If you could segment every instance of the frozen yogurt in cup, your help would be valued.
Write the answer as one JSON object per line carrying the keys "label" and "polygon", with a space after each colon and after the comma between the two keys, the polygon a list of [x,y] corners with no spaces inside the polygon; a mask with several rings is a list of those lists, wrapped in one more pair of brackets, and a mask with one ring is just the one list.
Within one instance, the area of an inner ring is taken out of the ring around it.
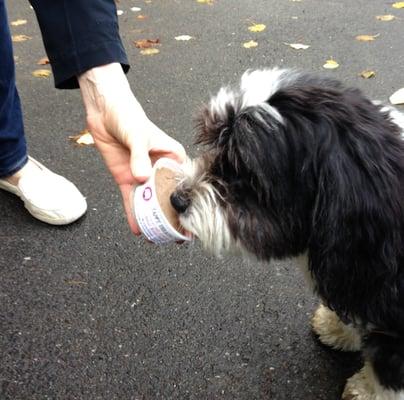
{"label": "frozen yogurt in cup", "polygon": [[170,201],[170,196],[177,186],[178,178],[182,171],[180,164],[173,160],[168,158],[159,158],[153,166],[152,174],[149,179],[145,183],[134,188],[131,195],[131,208],[140,229],[147,239],[157,244],[162,244],[177,241],[190,241],[190,237],[186,236],[184,230],[180,224],[177,213],[173,208]]}

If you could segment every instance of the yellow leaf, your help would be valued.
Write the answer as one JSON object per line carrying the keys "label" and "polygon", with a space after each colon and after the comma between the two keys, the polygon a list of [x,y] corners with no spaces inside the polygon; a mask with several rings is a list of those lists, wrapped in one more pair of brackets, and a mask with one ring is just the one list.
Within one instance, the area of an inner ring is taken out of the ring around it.
{"label": "yellow leaf", "polygon": [[284,44],[294,49],[299,50],[305,50],[309,48],[310,46],[311,45],[307,45],[299,43],[294,43],[288,44],[290,43],[286,43]]}
{"label": "yellow leaf", "polygon": [[30,39],[32,38],[26,35],[13,35],[12,38],[12,42],[22,42]]}
{"label": "yellow leaf", "polygon": [[361,41],[373,41],[381,34],[377,34],[375,35],[360,35],[356,36],[356,40]]}
{"label": "yellow leaf", "polygon": [[404,2],[397,2],[393,4],[392,7],[398,9],[404,8]]}
{"label": "yellow leaf", "polygon": [[369,70],[365,70],[361,72],[360,75],[362,77],[365,79],[369,79],[375,77],[376,75],[375,71]]}
{"label": "yellow leaf", "polygon": [[215,0],[197,0],[198,3],[212,5],[214,1]]}
{"label": "yellow leaf", "polygon": [[380,21],[391,21],[395,19],[396,17],[393,15],[380,15],[376,16],[376,19]]}
{"label": "yellow leaf", "polygon": [[258,46],[258,43],[256,41],[250,40],[250,41],[243,43],[243,47],[246,48],[254,48]]}
{"label": "yellow leaf", "polygon": [[252,32],[261,32],[265,30],[266,29],[266,25],[264,24],[253,24],[252,26],[248,27],[248,30]]}
{"label": "yellow leaf", "polygon": [[339,67],[339,65],[335,60],[331,59],[330,59],[328,60],[327,60],[325,64],[324,63],[323,68],[328,69],[335,69]]}
{"label": "yellow leaf", "polygon": [[95,142],[94,141],[93,137],[90,132],[86,129],[84,129],[78,134],[73,136],[69,136],[69,140],[73,141],[74,142],[79,145],[86,146],[94,145]]}
{"label": "yellow leaf", "polygon": [[34,71],[33,70],[32,74],[34,77],[41,78],[46,78],[50,76],[52,71],[43,69],[39,69]]}
{"label": "yellow leaf", "polygon": [[153,48],[147,48],[142,50],[139,52],[143,55],[154,55],[159,53],[160,52],[159,49]]}
{"label": "yellow leaf", "polygon": [[404,104],[404,88],[401,88],[391,95],[389,99],[392,104],[396,105],[400,104]]}
{"label": "yellow leaf", "polygon": [[12,26],[18,26],[23,25],[27,23],[27,20],[21,19],[17,19],[19,20],[16,20],[12,22],[11,23]]}

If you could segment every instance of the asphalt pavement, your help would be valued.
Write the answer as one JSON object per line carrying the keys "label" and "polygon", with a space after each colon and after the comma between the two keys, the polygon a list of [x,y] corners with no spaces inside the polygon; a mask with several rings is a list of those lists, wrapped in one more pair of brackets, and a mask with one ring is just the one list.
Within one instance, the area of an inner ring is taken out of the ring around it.
{"label": "asphalt pavement", "polygon": [[[94,147],[76,147],[68,138],[84,129],[84,116],[79,91],[55,91],[51,77],[38,79],[31,74],[38,68],[37,61],[45,55],[34,13],[26,0],[8,0],[10,22],[23,18],[27,24],[12,27],[13,35],[24,34],[32,38],[14,45],[19,90],[22,100],[30,153],[55,171],[74,181],[88,199],[88,214],[78,222],[66,227],[52,227],[34,220],[12,195],[0,191],[0,400],[84,399],[130,400],[177,399],[212,399],[339,400],[345,381],[361,366],[360,355],[334,352],[320,345],[310,330],[309,319],[318,301],[307,288],[299,271],[291,260],[268,264],[226,257],[217,260],[205,253],[199,244],[155,246],[131,235],[126,224],[118,191]],[[386,101],[394,91],[404,86],[404,9],[392,8],[393,1],[373,0],[340,1],[322,0],[212,0],[210,5],[194,0],[121,0],[116,4],[123,13],[119,16],[122,35],[132,67],[127,75],[134,92],[152,120],[183,144],[192,157],[201,151],[193,144],[195,112],[222,84],[235,83],[246,69],[271,66],[296,67],[337,77],[349,84],[361,87],[371,98]],[[159,38],[158,55],[144,55],[133,45],[134,40]],[[338,61],[339,68],[327,71],[322,67],[329,58]],[[354,39],[360,34],[375,35],[374,41],[362,42]],[[397,18],[389,22],[377,20],[376,15],[394,14]],[[375,78],[365,79],[358,75],[365,69],[375,71]],[[255,24],[266,24],[264,31],[254,33],[247,29]],[[310,45],[306,50],[296,50],[287,45],[293,43]],[[248,49],[242,46],[251,39],[259,45]],[[180,35],[190,35],[193,39],[182,41],[174,39]]]}

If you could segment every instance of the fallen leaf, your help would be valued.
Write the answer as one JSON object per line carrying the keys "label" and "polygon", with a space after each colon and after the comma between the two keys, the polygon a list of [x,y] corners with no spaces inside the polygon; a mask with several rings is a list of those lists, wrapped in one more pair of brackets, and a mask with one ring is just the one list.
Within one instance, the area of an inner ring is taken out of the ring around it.
{"label": "fallen leaf", "polygon": [[133,42],[136,48],[145,49],[153,47],[160,44],[160,40],[158,39],[141,39]]}
{"label": "fallen leaf", "polygon": [[27,20],[23,19],[20,19],[16,20],[12,22],[11,23],[12,26],[16,26],[25,25],[27,22]]}
{"label": "fallen leaf", "polygon": [[143,50],[142,50],[139,52],[143,55],[154,55],[159,53],[160,51],[158,49],[154,48],[148,48]]}
{"label": "fallen leaf", "polygon": [[365,70],[360,73],[360,76],[365,79],[369,79],[375,77],[376,75],[375,71],[369,70]]}
{"label": "fallen leaf", "polygon": [[13,35],[12,38],[12,42],[21,42],[32,39],[32,37],[25,35]]}
{"label": "fallen leaf", "polygon": [[187,41],[193,39],[194,39],[194,37],[187,35],[179,35],[181,36],[177,36],[176,35],[175,40],[180,41]]}
{"label": "fallen leaf", "polygon": [[397,2],[393,4],[392,7],[398,9],[404,8],[404,2]]}
{"label": "fallen leaf", "polygon": [[46,78],[50,76],[52,71],[43,69],[39,69],[34,71],[33,70],[32,74],[34,77],[41,78]]}
{"label": "fallen leaf", "polygon": [[213,5],[214,0],[197,0],[198,3],[203,4]]}
{"label": "fallen leaf", "polygon": [[331,59],[330,59],[328,60],[327,60],[325,64],[324,63],[323,68],[328,69],[335,69],[339,67],[339,65],[335,60]]}
{"label": "fallen leaf", "polygon": [[400,104],[404,104],[404,88],[401,88],[391,95],[389,99],[392,104],[396,105]]}
{"label": "fallen leaf", "polygon": [[144,20],[148,18],[146,15],[138,15],[136,18],[140,20]]}
{"label": "fallen leaf", "polygon": [[249,41],[244,43],[243,42],[243,47],[246,48],[254,48],[258,46],[258,43],[256,41],[252,40]]}
{"label": "fallen leaf", "polygon": [[307,45],[299,43],[283,43],[286,45],[292,48],[298,50],[302,50],[300,49],[304,50],[308,49],[310,46],[311,45]]}
{"label": "fallen leaf", "polygon": [[375,35],[360,35],[356,36],[356,40],[361,41],[373,41],[381,34],[377,34]]}
{"label": "fallen leaf", "polygon": [[141,11],[141,8],[139,7],[133,7],[132,6],[131,11],[136,12],[137,12]]}
{"label": "fallen leaf", "polygon": [[90,132],[86,129],[83,129],[79,134],[71,136],[69,136],[69,139],[79,145],[84,146],[89,146],[94,145],[94,141],[93,137]]}
{"label": "fallen leaf", "polygon": [[252,32],[261,32],[265,30],[266,29],[266,25],[264,24],[253,24],[252,26],[248,27],[248,30]]}
{"label": "fallen leaf", "polygon": [[394,15],[390,15],[391,14],[387,15],[380,15],[376,16],[376,19],[380,21],[388,21],[386,22],[394,20],[396,17]]}
{"label": "fallen leaf", "polygon": [[45,65],[50,64],[50,62],[48,58],[49,57],[43,57],[45,58],[40,58],[42,59],[38,60],[37,65]]}

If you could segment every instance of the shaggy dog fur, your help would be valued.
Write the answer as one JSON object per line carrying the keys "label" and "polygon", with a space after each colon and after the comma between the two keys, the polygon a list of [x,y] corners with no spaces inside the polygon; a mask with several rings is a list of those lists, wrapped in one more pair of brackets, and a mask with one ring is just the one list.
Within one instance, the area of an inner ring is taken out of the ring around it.
{"label": "shaggy dog fur", "polygon": [[370,101],[357,89],[347,88],[337,81],[287,70],[270,69],[249,72],[243,75],[240,88],[223,88],[199,116],[199,143],[206,145],[206,153],[190,163],[183,179],[171,199],[184,227],[199,237],[204,245],[215,253],[234,252],[251,255],[261,260],[280,259],[303,255],[307,257],[306,267],[315,291],[323,302],[313,319],[313,327],[323,342],[343,350],[363,350],[365,367],[347,382],[343,399],[371,400],[404,400],[404,142],[401,137],[404,131],[404,117],[397,110]]}

